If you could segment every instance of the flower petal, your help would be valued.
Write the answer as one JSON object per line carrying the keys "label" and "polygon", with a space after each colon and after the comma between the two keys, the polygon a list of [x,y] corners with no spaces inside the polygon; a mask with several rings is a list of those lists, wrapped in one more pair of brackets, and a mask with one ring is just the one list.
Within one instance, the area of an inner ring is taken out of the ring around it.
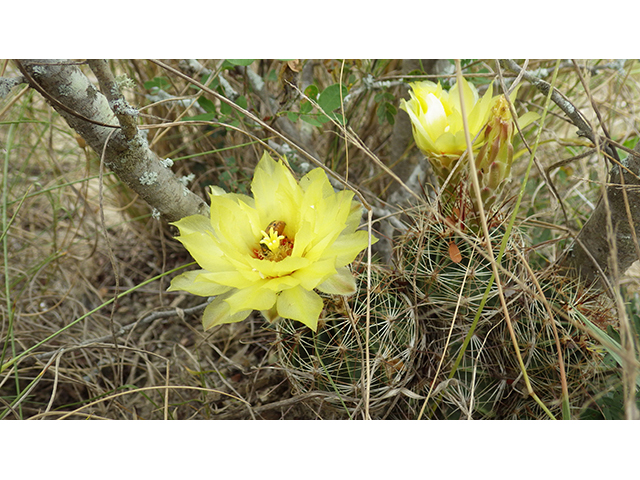
{"label": "flower petal", "polygon": [[432,141],[437,139],[444,132],[447,125],[447,118],[444,107],[439,98],[432,94],[428,94],[424,100],[427,105],[427,109],[424,113],[421,119],[426,131],[430,137]]}
{"label": "flower petal", "polygon": [[272,221],[283,219],[287,224],[287,231],[297,229],[299,225],[299,215],[298,208],[301,203],[302,191],[298,183],[283,162],[277,162],[265,153],[256,167],[251,188],[254,195],[256,208],[265,227]]}
{"label": "flower petal", "polygon": [[[354,292],[354,281],[348,269],[343,267],[352,261],[368,243],[367,232],[357,231],[362,217],[362,206],[353,199],[354,193],[348,189],[336,193],[323,169],[313,169],[298,183],[283,161],[277,162],[265,153],[256,168],[252,185],[253,199],[245,195],[226,193],[218,187],[211,187],[211,217],[191,216],[176,222],[181,234],[178,238],[203,269],[178,276],[172,282],[169,290],[184,290],[202,296],[217,296],[204,312],[203,323],[205,329],[219,324],[241,321],[253,310],[260,310],[270,322],[278,315],[302,322],[315,330],[323,305],[322,299],[312,290],[320,285],[325,291],[346,294]],[[279,232],[283,243],[274,246],[270,256],[260,245],[264,230],[273,220],[285,224]],[[439,85],[434,91],[442,93]]]}
{"label": "flower petal", "polygon": [[208,272],[210,271],[203,272],[200,276],[200,280],[216,283],[227,287],[228,288],[243,288],[251,284],[262,280],[259,272],[255,272],[247,269],[233,269],[231,270]]}
{"label": "flower petal", "polygon": [[309,259],[299,256],[290,256],[279,262],[272,262],[268,260],[261,260],[253,258],[247,259],[247,260],[253,271],[260,275],[263,278],[269,278],[289,275],[295,271],[305,267],[311,263]]}
{"label": "flower petal", "polygon": [[204,310],[202,322],[205,331],[217,325],[223,324],[240,322],[248,317],[252,310],[241,311],[233,315],[229,315],[230,307],[224,300],[225,296],[219,296],[208,305]]}
{"label": "flower petal", "polygon": [[210,219],[202,215],[197,214],[195,215],[187,216],[171,224],[177,227],[182,235],[193,233],[201,233],[207,231],[214,232],[211,224]]}
{"label": "flower petal", "polygon": [[181,235],[177,238],[189,252],[194,259],[200,266],[209,271],[216,270],[227,270],[231,269],[230,264],[221,251],[218,244],[215,239],[209,231],[195,232]]}
{"label": "flower petal", "polygon": [[215,296],[225,293],[230,290],[231,287],[219,284],[208,280],[206,276],[208,272],[205,270],[196,270],[194,271],[186,272],[172,279],[169,287],[167,291],[175,291],[179,290],[188,292],[195,295],[202,296]]}
{"label": "flower petal", "polygon": [[[260,234],[260,230],[267,226],[262,226],[259,216],[256,210],[244,202],[238,195],[211,196],[211,223],[216,233],[216,237],[220,246],[224,251],[226,255],[233,255],[233,252],[237,252],[242,256],[249,255]],[[224,246],[231,247],[226,250]]]}
{"label": "flower petal", "polygon": [[518,118],[518,126],[522,129],[540,118],[539,114],[535,112],[527,112]]}
{"label": "flower petal", "polygon": [[317,330],[318,319],[322,311],[323,306],[323,302],[319,295],[312,291],[308,291],[301,287],[295,287],[284,291],[278,296],[277,305],[278,314],[282,317],[302,322],[314,331]]}
{"label": "flower petal", "polygon": [[275,292],[279,292],[286,289],[294,287],[300,284],[300,280],[292,275],[283,276],[269,279],[268,280],[264,287],[270,289]]}
{"label": "flower petal", "polygon": [[[471,112],[479,99],[478,93],[474,85],[468,83],[464,77],[461,80],[461,84],[463,96],[465,110],[467,117]],[[456,97],[451,101],[457,103],[458,107],[458,111],[462,114],[462,108],[460,108],[460,102],[459,83],[455,83],[457,84],[451,89],[450,94],[451,97]]]}
{"label": "flower petal", "polygon": [[329,257],[311,263],[306,267],[295,272],[291,276],[298,280],[301,286],[307,290],[311,290],[317,287],[321,283],[336,273],[336,262],[335,257]]}
{"label": "flower petal", "polygon": [[[446,132],[439,137],[436,141],[436,150],[441,153],[456,153],[461,154],[467,148],[461,148],[458,137],[450,132]],[[464,132],[461,133],[464,135]]]}
{"label": "flower petal", "polygon": [[405,99],[401,100],[401,108],[406,111],[410,118],[414,134],[414,138],[419,149],[425,152],[429,152],[435,149],[434,143],[430,136],[427,132],[424,125],[421,120],[422,112],[419,108],[419,100],[412,98],[408,103]]}
{"label": "flower petal", "polygon": [[229,313],[233,315],[239,312],[257,310],[266,310],[271,308],[276,302],[276,294],[273,290],[264,288],[264,282],[250,286],[245,288],[237,289],[230,294],[226,296],[224,301],[229,305],[230,309]]}
{"label": "flower petal", "polygon": [[[325,255],[336,257],[335,264],[338,267],[342,267],[352,262],[360,252],[368,247],[368,231],[360,230],[352,234],[348,235],[342,235],[326,250]],[[376,243],[377,239],[372,236],[372,244]]]}
{"label": "flower petal", "polygon": [[276,319],[280,317],[277,312],[277,308],[275,305],[270,309],[261,311],[261,313],[266,320],[270,323],[273,323]]}
{"label": "flower petal", "polygon": [[339,295],[353,295],[356,291],[356,285],[354,276],[348,268],[344,267],[337,268],[337,273],[329,278],[317,287],[317,289],[324,293]]}

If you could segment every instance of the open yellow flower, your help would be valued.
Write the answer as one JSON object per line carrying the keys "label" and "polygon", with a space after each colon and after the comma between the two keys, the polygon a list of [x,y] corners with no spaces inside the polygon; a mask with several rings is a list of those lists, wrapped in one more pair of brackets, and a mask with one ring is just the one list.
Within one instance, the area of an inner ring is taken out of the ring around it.
{"label": "open yellow flower", "polygon": [[247,195],[227,193],[215,186],[211,190],[211,218],[198,215],[186,217],[174,223],[181,232],[178,238],[203,269],[188,272],[173,279],[169,291],[182,290],[201,296],[217,296],[204,310],[203,323],[205,330],[220,324],[242,321],[254,310],[259,310],[269,322],[281,317],[300,321],[315,331],[324,303],[314,289],[330,294],[350,295],[355,292],[355,281],[348,266],[368,244],[367,231],[357,231],[363,210],[350,191],[335,192],[322,168],[314,169],[297,182],[284,163],[274,161],[266,152],[256,167],[252,184],[253,199]]}
{"label": "open yellow flower", "polygon": [[[414,138],[419,149],[428,157],[435,168],[443,173],[449,171],[455,161],[467,150],[460,101],[459,84],[454,85],[447,93],[440,84],[427,81],[411,83],[410,101],[402,100],[400,108],[407,112],[412,122]],[[476,88],[462,78],[462,90],[470,135],[473,140],[484,126],[488,119],[495,100],[492,96],[493,89],[491,84],[483,97],[479,98]],[[480,148],[484,140],[484,136],[481,132],[474,144],[474,150]]]}

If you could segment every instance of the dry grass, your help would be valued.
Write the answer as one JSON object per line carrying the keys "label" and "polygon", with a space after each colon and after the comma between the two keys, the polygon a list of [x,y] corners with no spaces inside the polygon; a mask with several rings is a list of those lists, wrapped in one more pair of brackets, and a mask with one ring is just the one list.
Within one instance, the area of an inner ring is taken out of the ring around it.
{"label": "dry grass", "polygon": [[[246,321],[203,332],[199,321],[203,298],[166,291],[174,270],[192,261],[174,237],[170,226],[152,218],[150,208],[107,171],[101,172],[99,158],[79,144],[71,130],[37,93],[18,88],[0,102],[0,143],[3,159],[3,287],[0,297],[2,354],[0,364],[17,359],[0,374],[0,413],[7,419],[59,418],[160,419],[254,419],[345,418],[348,413],[326,408],[322,392],[294,393],[276,359],[276,335],[257,314]],[[246,192],[253,168],[266,145],[280,149],[284,146],[260,126],[217,106],[217,124],[194,126],[179,123],[180,119],[204,113],[197,103],[188,108],[179,103],[153,103],[143,85],[157,77],[166,77],[165,92],[195,101],[195,90],[149,61],[117,61],[111,65],[118,74],[127,74],[136,84],[124,92],[132,104],[141,107],[144,125],[178,122],[175,127],[148,129],[151,146],[160,156],[173,158],[177,175],[194,175],[188,186],[204,198],[207,185],[219,185],[228,190]],[[592,155],[552,171],[552,176],[571,220],[568,225],[534,168],[519,223],[536,245],[528,257],[535,269],[553,260],[566,243],[564,227],[579,229],[598,198],[598,171],[604,163]],[[383,203],[393,182],[385,169],[375,164],[363,149],[345,145],[341,131],[331,123],[315,127],[291,122],[305,148],[312,149],[336,172],[347,177],[381,213],[396,212]],[[621,144],[637,137],[638,65],[629,61],[619,69],[605,67],[588,80],[612,137]],[[376,94],[384,90],[364,89],[346,104],[345,114],[353,131],[376,156],[394,168],[390,154],[393,126],[378,121]],[[356,91],[367,77],[396,80],[401,73],[399,61],[319,61],[311,73],[320,90],[340,80]],[[545,166],[582,152],[583,143],[554,106],[552,119],[546,124],[538,156]],[[236,68],[223,72],[230,86],[247,101],[247,108],[273,126],[278,112],[269,109],[246,75]],[[271,107],[295,110],[297,102],[287,103],[285,85],[279,77],[283,62],[260,61],[255,71],[266,80],[266,90],[277,99]],[[574,72],[568,67],[561,72],[559,87],[591,121],[596,118]],[[543,96],[527,85],[519,94],[529,109],[541,108]],[[525,153],[514,167],[514,179],[519,179],[529,157]],[[300,173],[313,167],[294,155],[290,157]],[[206,68],[219,72],[220,61],[201,62]],[[626,289],[637,290],[638,280],[628,276]],[[529,69],[552,66],[553,62],[531,62]],[[385,89],[400,98],[400,87],[394,84]],[[385,235],[381,222],[375,224],[379,238]],[[3,76],[15,74],[9,62]],[[484,66],[480,61],[472,67],[475,71]]]}

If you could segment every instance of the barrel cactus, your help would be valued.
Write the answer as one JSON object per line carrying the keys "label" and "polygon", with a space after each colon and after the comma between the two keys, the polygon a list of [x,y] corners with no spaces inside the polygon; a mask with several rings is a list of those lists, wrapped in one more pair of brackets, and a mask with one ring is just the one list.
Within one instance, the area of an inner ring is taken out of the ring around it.
{"label": "barrel cactus", "polygon": [[282,319],[276,323],[278,364],[283,368],[295,391],[300,394],[318,391],[332,394],[321,396],[328,405],[351,414],[362,408],[367,383],[366,366],[366,350],[368,347],[370,372],[369,409],[371,414],[383,412],[393,406],[395,398],[409,382],[414,373],[414,364],[421,337],[412,300],[404,292],[402,279],[388,269],[378,265],[372,265],[370,277],[369,316],[369,335],[367,340],[367,266],[361,264],[354,268],[358,292],[351,297],[326,297],[324,310],[321,316],[317,332],[286,319]]}
{"label": "barrel cactus", "polygon": [[[555,416],[562,417],[562,393],[558,350],[552,324],[555,322],[566,378],[571,418],[578,418],[582,410],[591,403],[596,395],[605,388],[604,384],[605,374],[615,368],[605,349],[593,334],[596,329],[605,331],[610,327],[616,328],[618,320],[617,313],[612,300],[598,287],[586,285],[578,279],[572,279],[551,270],[540,275],[539,282],[544,296],[533,290],[524,291],[519,300],[514,302],[512,310],[513,325],[533,389],[541,400]],[[495,401],[492,414],[499,417],[512,419],[545,418],[547,414],[527,395],[521,380],[517,385],[520,369],[510,352],[506,349],[501,356],[504,360],[504,371],[513,382],[510,386],[512,392]],[[504,331],[495,333],[502,336],[506,343],[508,333]],[[552,319],[546,306],[551,309]]]}
{"label": "barrel cactus", "polygon": [[[517,344],[534,391],[553,415],[562,415],[562,390],[559,369],[558,350],[551,321],[555,322],[564,362],[572,415],[578,416],[580,408],[587,404],[606,368],[604,361],[605,351],[584,330],[588,327],[584,319],[595,319],[602,329],[615,323],[615,312],[602,291],[555,273],[536,274],[544,296],[538,291],[525,266],[524,237],[515,228],[510,231],[498,268],[501,277],[488,288],[493,272],[482,233],[463,226],[455,232],[436,210],[421,209],[412,214],[413,224],[397,241],[396,260],[417,301],[418,319],[425,331],[427,355],[420,357],[426,362],[417,369],[427,373],[416,393],[429,398],[427,411],[428,418],[543,418],[548,415],[528,394],[497,290],[497,281],[500,281]],[[489,230],[494,259],[498,260],[500,248],[506,232],[504,224],[493,222]],[[422,407],[421,401],[416,401],[413,408]]]}
{"label": "barrel cactus", "polygon": [[[493,270],[482,231],[477,226],[473,219],[445,216],[431,208],[422,208],[409,213],[411,219],[410,225],[404,233],[396,239],[395,259],[407,282],[413,287],[416,297],[435,308],[453,313],[455,309],[463,316],[478,309],[493,274]],[[500,259],[499,270],[506,276],[517,276],[522,268],[519,258],[515,253],[516,249],[523,250],[524,244],[523,235],[514,227],[510,232],[505,251]],[[505,221],[495,215],[489,225],[490,243],[494,258],[498,260],[506,229]],[[488,306],[497,305],[497,287],[494,281],[485,301]]]}

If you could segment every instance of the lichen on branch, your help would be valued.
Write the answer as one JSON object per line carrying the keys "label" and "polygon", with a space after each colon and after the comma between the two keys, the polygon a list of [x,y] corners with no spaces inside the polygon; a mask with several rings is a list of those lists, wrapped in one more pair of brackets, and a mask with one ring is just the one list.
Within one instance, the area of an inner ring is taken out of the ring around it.
{"label": "lichen on branch", "polygon": [[[189,191],[173,172],[149,147],[146,137],[146,132],[139,130],[135,124],[135,118],[128,109],[112,75],[106,72],[106,62],[96,60],[92,64],[99,73],[102,88],[109,92],[110,99],[96,89],[78,66],[63,60],[18,60],[16,64],[31,86],[38,91],[101,158],[106,166],[168,221],[176,221],[186,216],[197,214],[208,215],[208,206],[201,198]],[[112,108],[119,104],[124,107],[120,110]]]}

